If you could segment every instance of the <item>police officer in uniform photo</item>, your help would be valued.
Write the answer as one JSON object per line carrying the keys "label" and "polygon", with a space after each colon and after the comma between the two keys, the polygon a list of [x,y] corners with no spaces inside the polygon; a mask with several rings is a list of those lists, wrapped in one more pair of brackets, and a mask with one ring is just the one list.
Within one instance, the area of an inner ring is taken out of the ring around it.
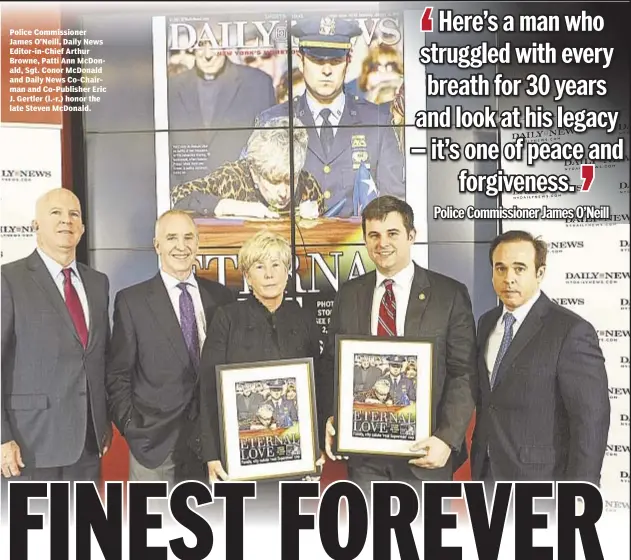
{"label": "police officer in uniform photo", "polygon": [[[399,149],[387,107],[376,105],[344,91],[344,83],[350,59],[351,39],[361,34],[361,28],[353,21],[323,17],[299,21],[292,29],[292,34],[299,38],[299,52],[297,56],[306,87],[304,94],[292,99],[294,115],[304,123],[309,133],[308,153],[304,168],[315,176],[322,189],[325,200],[325,217],[347,217],[359,214],[361,210],[353,200],[358,197],[357,188],[364,189],[363,197],[388,194],[405,199],[404,158]],[[264,111],[256,118],[256,127],[273,118],[288,115],[290,106],[286,102]]]}

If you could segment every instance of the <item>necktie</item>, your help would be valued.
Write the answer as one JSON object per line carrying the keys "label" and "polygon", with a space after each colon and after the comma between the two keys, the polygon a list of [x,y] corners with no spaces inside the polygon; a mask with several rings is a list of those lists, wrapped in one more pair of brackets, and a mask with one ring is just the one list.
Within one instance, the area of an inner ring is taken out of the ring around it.
{"label": "necktie", "polygon": [[389,336],[397,336],[396,323],[396,303],[394,293],[392,287],[393,281],[387,278],[383,283],[385,287],[385,292],[382,298],[379,310],[377,335],[386,337]]}
{"label": "necktie", "polygon": [[334,132],[330,122],[329,118],[332,113],[330,109],[326,108],[321,110],[320,115],[323,120],[320,130],[320,138],[322,145],[323,150],[325,155],[328,156],[329,153],[333,144],[334,136]]}
{"label": "necktie", "polygon": [[180,321],[182,330],[187,347],[192,360],[196,367],[199,363],[200,357],[199,340],[199,336],[196,317],[192,297],[187,289],[188,283],[180,283],[176,286],[181,290],[179,301],[180,313]]}
{"label": "necktie", "polygon": [[513,337],[513,326],[516,319],[511,313],[506,313],[503,319],[504,325],[504,334],[501,343],[494,365],[490,382],[492,389],[495,383],[496,378],[501,362],[509,347]]}
{"label": "necktie", "polygon": [[88,339],[88,334],[83,307],[81,303],[77,292],[71,281],[72,268],[62,270],[64,277],[64,292],[65,302],[78,335],[84,348],[86,347]]}

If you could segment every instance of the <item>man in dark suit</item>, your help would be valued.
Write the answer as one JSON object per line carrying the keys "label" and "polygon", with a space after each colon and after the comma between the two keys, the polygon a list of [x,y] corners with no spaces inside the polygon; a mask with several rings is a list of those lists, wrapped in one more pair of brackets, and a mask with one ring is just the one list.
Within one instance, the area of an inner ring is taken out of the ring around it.
{"label": "man in dark suit", "polygon": [[171,145],[196,144],[206,145],[208,150],[205,169],[201,171],[190,170],[183,174],[173,175],[172,184],[178,184],[207,175],[226,162],[238,160],[242,149],[249,137],[256,116],[276,103],[273,83],[269,75],[258,69],[232,63],[223,52],[214,50],[209,41],[201,41],[195,52],[195,68],[171,78],[169,84],[169,124]]}
{"label": "man in dark suit", "polygon": [[258,393],[253,392],[253,384],[247,381],[243,386],[243,393],[237,394],[236,401],[237,411],[239,420],[241,421],[253,418],[261,404],[264,402],[264,398]]}
{"label": "man in dark suit", "polygon": [[326,430],[326,451],[330,459],[336,460],[333,450],[333,377],[336,335],[355,335],[429,337],[435,338],[435,360],[432,384],[432,436],[413,445],[411,450],[419,453],[419,457],[409,461],[401,458],[367,456],[348,460],[349,477],[369,495],[371,481],[402,480],[420,489],[422,480],[451,480],[455,469],[461,464],[460,454],[474,408],[473,388],[476,383],[475,344],[475,324],[467,288],[456,280],[420,267],[411,260],[411,251],[415,238],[413,209],[405,202],[392,196],[384,196],[371,201],[362,212],[362,224],[367,251],[377,270],[342,284],[334,305],[323,357],[325,364],[322,373],[328,375],[327,388],[321,391],[331,399],[322,405],[330,412]]}
{"label": "man in dark suit", "polygon": [[357,394],[365,392],[372,388],[377,380],[382,376],[382,372],[380,368],[371,365],[369,357],[366,355],[362,355],[359,361],[359,364],[354,366],[354,376],[353,389],[355,394]]}
{"label": "man in dark suit", "polygon": [[171,210],[163,214],[156,223],[154,245],[160,260],[160,271],[151,279],[122,290],[116,295],[111,350],[107,366],[107,388],[114,422],[130,447],[130,480],[164,480],[172,484],[185,478],[207,480],[200,454],[201,446],[197,432],[198,398],[198,366],[207,326],[217,306],[233,301],[231,292],[220,284],[195,276],[193,269],[198,247],[198,234],[193,220],[184,212]]}
{"label": "man in dark suit", "polygon": [[105,387],[105,357],[110,334],[108,311],[109,283],[106,276],[76,261],[76,248],[84,232],[80,202],[71,191],[61,188],[46,192],[37,202],[34,224],[38,247],[30,256],[2,266],[2,395],[1,452],[3,477],[48,481],[100,481],[100,457],[106,453],[111,441],[111,425],[107,411]]}
{"label": "man in dark suit", "polygon": [[610,418],[607,376],[597,334],[591,324],[576,314],[552,302],[539,288],[545,273],[547,248],[544,242],[523,231],[509,231],[497,237],[491,244],[490,257],[493,270],[493,286],[502,304],[480,317],[478,329],[478,359],[479,381],[476,421],[471,453],[472,478],[485,481],[580,480],[598,484],[606,447]]}
{"label": "man in dark suit", "polygon": [[384,377],[388,379],[390,383],[390,397],[394,405],[409,405],[411,401],[416,401],[416,390],[413,381],[402,375],[403,363],[403,358],[396,356],[389,358],[389,371]]}
{"label": "man in dark suit", "polygon": [[[350,59],[351,39],[362,33],[356,22],[325,17],[317,20],[309,19],[302,20],[292,27],[292,34],[299,38],[299,52],[297,56],[307,89],[302,96],[292,99],[294,115],[304,123],[309,135],[308,151],[304,169],[314,175],[324,194],[326,207],[325,216],[346,217],[355,215],[354,187],[362,166],[369,171],[374,195],[392,195],[405,198],[404,174],[404,158],[398,147],[396,136],[391,126],[391,116],[386,106],[379,106],[344,91],[344,82]],[[269,108],[257,117],[257,125],[274,118],[288,115],[289,102]]]}

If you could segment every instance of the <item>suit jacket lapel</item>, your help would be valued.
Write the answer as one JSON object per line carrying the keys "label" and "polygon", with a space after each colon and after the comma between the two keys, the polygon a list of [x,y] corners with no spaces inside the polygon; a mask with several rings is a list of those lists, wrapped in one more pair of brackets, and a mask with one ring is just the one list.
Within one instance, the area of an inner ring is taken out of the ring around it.
{"label": "suit jacket lapel", "polygon": [[56,309],[62,319],[64,325],[68,328],[79,344],[82,343],[77,333],[73,322],[63,298],[48,269],[36,250],[29,257],[27,266],[33,273],[31,276],[38,286],[45,292],[54,308]]}
{"label": "suit jacket lapel", "polygon": [[88,332],[88,341],[86,351],[90,351],[92,347],[97,339],[98,329],[102,327],[100,319],[97,312],[98,308],[99,295],[96,290],[96,286],[92,281],[90,271],[85,267],[81,265],[77,265],[86,294],[88,305],[88,312],[90,318]]}
{"label": "suit jacket lapel", "polygon": [[156,318],[157,324],[163,328],[176,354],[185,365],[188,365],[191,361],[181,328],[171,302],[170,298],[159,272],[154,278],[151,284],[150,289],[147,295],[147,299],[149,306]]}
{"label": "suit jacket lapel", "polygon": [[491,391],[490,382],[490,372],[486,364],[486,351],[489,338],[492,331],[500,317],[502,312],[502,306],[498,306],[491,313],[479,326],[478,339],[478,364],[480,375],[484,379],[482,382],[485,386],[487,390]]}
{"label": "suit jacket lapel", "polygon": [[519,328],[502,360],[497,376],[494,388],[496,388],[506,374],[512,364],[530,341],[540,330],[543,324],[542,317],[546,310],[547,306],[547,299],[542,292],[539,298],[526,317],[523,323]]}
{"label": "suit jacket lapel", "polygon": [[294,110],[295,117],[299,118],[305,127],[307,127],[308,139],[308,150],[312,152],[321,162],[326,162],[327,159],[324,154],[321,143],[312,114],[306,99],[306,92],[299,99]]}
{"label": "suit jacket lapel", "polygon": [[359,118],[355,103],[352,96],[346,95],[344,109],[334,137],[334,142],[328,157],[328,161],[332,162],[344,152],[346,148],[350,146],[350,138],[357,129],[348,127],[354,127],[362,124]]}
{"label": "suit jacket lapel", "polygon": [[[376,278],[376,273],[372,271],[363,276],[363,283],[357,293],[357,310],[356,314],[357,320],[357,332],[363,335],[371,336],[372,332],[371,328],[372,324],[372,307]],[[360,310],[367,310],[362,314]]]}
{"label": "suit jacket lapel", "polygon": [[420,335],[422,319],[431,298],[431,286],[427,275],[423,269],[415,264],[414,267],[414,274],[406,313],[405,326],[405,334],[411,336]]}

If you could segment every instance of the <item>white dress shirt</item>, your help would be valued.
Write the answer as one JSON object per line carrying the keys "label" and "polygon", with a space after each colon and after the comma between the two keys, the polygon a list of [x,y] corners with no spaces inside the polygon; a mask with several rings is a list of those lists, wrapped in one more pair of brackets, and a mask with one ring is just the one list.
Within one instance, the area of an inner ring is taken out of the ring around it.
{"label": "white dress shirt", "polygon": [[345,96],[343,92],[338,95],[333,102],[327,105],[323,105],[313,98],[307,90],[306,95],[307,105],[312,114],[315,125],[316,125],[318,136],[320,135],[323,119],[320,113],[324,108],[328,108],[332,111],[329,116],[329,120],[332,126],[334,137],[337,131],[337,128],[342,117],[345,104]]}
{"label": "white dress shirt", "polygon": [[377,336],[378,322],[379,312],[381,301],[385,292],[384,280],[389,279],[393,280],[393,289],[396,305],[396,320],[397,336],[404,336],[404,332],[406,315],[411,288],[414,276],[414,263],[411,261],[406,267],[390,278],[386,277],[377,270],[376,273],[376,284],[373,296],[371,319],[371,331],[373,336]]}
{"label": "white dress shirt", "polygon": [[[76,261],[72,261],[66,268],[70,268],[74,271],[70,276],[72,285],[74,286],[82,306],[87,329],[89,333],[89,308],[86,291],[81,278],[78,272]],[[62,297],[65,302],[64,281],[63,267],[39,248],[36,249],[42,259],[55,283]]]}
{"label": "white dress shirt", "polygon": [[[192,298],[195,311],[199,340],[200,353],[206,337],[206,323],[204,310],[198,284],[192,271],[190,275],[185,281],[188,285],[187,290]],[[178,321],[181,326],[180,307],[180,297],[183,291],[176,286],[182,282],[176,278],[161,270],[160,273],[174,309]]]}
{"label": "white dress shirt", "polygon": [[[504,307],[501,315],[489,337],[485,357],[487,367],[490,378],[499,351],[504,333],[504,317],[508,310]],[[516,335],[518,330],[523,323],[531,309],[539,298],[541,293],[538,289],[530,300],[511,312],[515,319],[513,326],[513,340]]]}

